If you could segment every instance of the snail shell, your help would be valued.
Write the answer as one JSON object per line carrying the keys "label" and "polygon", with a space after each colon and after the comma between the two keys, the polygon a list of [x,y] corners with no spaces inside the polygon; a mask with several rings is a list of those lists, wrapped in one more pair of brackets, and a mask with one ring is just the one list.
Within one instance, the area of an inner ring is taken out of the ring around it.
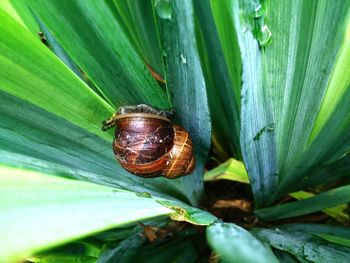
{"label": "snail shell", "polygon": [[185,129],[177,125],[173,125],[169,118],[164,112],[156,110],[146,105],[139,105],[134,107],[125,107],[120,109],[114,118],[116,126],[114,142],[113,143],[113,149],[117,159],[121,166],[130,172],[143,177],[151,177],[164,176],[168,178],[174,178],[192,173],[195,165],[192,142],[188,133]]}

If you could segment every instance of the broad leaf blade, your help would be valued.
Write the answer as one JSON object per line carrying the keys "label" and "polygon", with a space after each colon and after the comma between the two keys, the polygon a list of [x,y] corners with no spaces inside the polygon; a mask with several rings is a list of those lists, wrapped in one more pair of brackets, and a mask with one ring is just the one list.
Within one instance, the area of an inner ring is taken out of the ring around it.
{"label": "broad leaf blade", "polygon": [[164,90],[160,88],[131,44],[127,36],[114,16],[108,5],[105,1],[92,1],[88,3],[84,1],[29,1],[30,5],[34,12],[47,27],[66,51],[83,70],[93,82],[111,105],[120,106],[120,105],[146,103],[160,108],[169,109],[171,106]]}
{"label": "broad leaf blade", "polygon": [[[329,156],[330,158],[335,160],[329,163],[325,160],[311,168],[302,179],[298,181],[298,184],[289,185],[288,191],[295,191],[299,189],[304,189],[308,187],[323,184],[337,180],[349,176],[350,172],[350,155],[347,153],[339,159],[331,154]],[[334,148],[330,146],[330,152]],[[287,186],[286,184],[283,185]]]}
{"label": "broad leaf blade", "polygon": [[289,231],[297,231],[314,233],[318,233],[331,235],[345,238],[349,238],[350,236],[350,229],[346,227],[333,225],[325,224],[285,224],[287,225],[283,225],[279,226],[279,229],[281,229]]}
{"label": "broad leaf blade", "polygon": [[310,261],[304,261],[298,260],[294,257],[292,256],[288,253],[280,250],[274,249],[273,250],[273,251],[276,257],[279,261],[281,263],[307,263]]}
{"label": "broad leaf blade", "polygon": [[220,258],[223,262],[240,263],[248,263],[252,262],[263,263],[261,262],[271,263],[278,262],[271,250],[247,231],[237,225],[225,223],[215,223],[207,228],[207,239],[209,243],[213,250],[219,254]]}
{"label": "broad leaf blade", "polygon": [[174,182],[162,178],[149,180],[135,176],[125,171],[116,161],[111,147],[112,137],[109,142],[53,114],[6,93],[0,91],[0,120],[1,124],[0,131],[0,149],[1,162],[13,166],[22,167],[56,175],[94,182],[100,184],[118,187],[137,192],[146,192],[152,195],[160,196],[162,192],[182,200],[187,200],[185,191],[177,190],[173,188]]}
{"label": "broad leaf blade", "polygon": [[[338,206],[325,209],[323,209],[323,212],[340,222],[346,225],[350,223],[350,217],[346,211],[348,207],[347,206],[346,204],[341,204],[343,205],[338,205]],[[288,195],[298,200],[302,200],[315,196],[315,194],[303,191],[299,191],[297,192],[291,193]]]}
{"label": "broad leaf blade", "polygon": [[36,39],[26,30],[18,24],[5,13],[0,12],[0,40],[2,44],[0,47],[0,82],[1,90],[34,104],[69,121],[74,124],[83,128],[107,140],[111,140],[112,137],[107,133],[101,132],[101,121],[109,116],[113,112],[113,108],[110,106],[98,96],[79,79],[46,47]]}
{"label": "broad leaf blade", "polygon": [[173,181],[162,178],[148,180],[136,177],[126,171],[116,164],[111,148],[113,138],[111,132],[101,132],[101,121],[111,116],[114,109],[110,106],[79,79],[45,46],[6,14],[1,12],[0,38],[4,39],[0,48],[1,70],[0,74],[1,94],[1,117],[3,122],[1,135],[5,140],[1,144],[6,146],[1,153],[3,162],[16,166],[21,166],[58,175],[67,176],[120,187],[139,192],[148,192],[152,194],[163,191],[179,199],[187,201],[193,198],[193,194],[183,187],[181,180]]}
{"label": "broad leaf blade", "polygon": [[[88,84],[86,76],[78,67],[72,60],[66,52],[62,47],[56,40],[49,30],[46,27],[38,17],[35,17],[36,21],[40,28],[40,32],[42,33],[42,37],[41,41],[56,54],[63,63],[67,65],[77,76]],[[93,89],[94,91],[98,93],[97,89]]]}
{"label": "broad leaf blade", "polygon": [[141,233],[137,233],[126,239],[120,242],[117,246],[113,248],[109,248],[102,252],[98,259],[97,263],[110,263],[118,261],[118,262],[123,263],[133,262],[134,257],[138,254],[142,246],[143,246],[146,241],[146,239]]}
{"label": "broad leaf blade", "polygon": [[240,139],[243,157],[250,179],[254,193],[255,202],[258,207],[271,203],[273,199],[274,192],[278,183],[277,168],[276,141],[274,127],[274,122],[270,99],[266,99],[271,95],[267,91],[262,89],[261,86],[264,80],[261,52],[258,41],[255,38],[253,25],[245,19],[252,18],[252,14],[259,2],[241,1],[226,1],[225,7],[236,30],[238,42],[241,51],[242,69],[241,106],[241,128]]}
{"label": "broad leaf blade", "polygon": [[25,259],[28,260],[34,263],[54,263],[65,262],[84,263],[95,263],[97,258],[89,256],[84,256],[72,254],[73,255],[57,253],[59,254],[54,254],[44,255],[32,257]]}
{"label": "broad leaf blade", "polygon": [[171,211],[150,198],[142,198],[130,192],[82,182],[48,176],[43,174],[10,168],[2,166],[0,180],[1,218],[0,216],[1,236],[7,240],[0,248],[1,261],[7,261],[21,258],[39,250],[50,247],[84,236],[121,225],[152,217],[169,214]]}
{"label": "broad leaf blade", "polygon": [[[329,0],[315,1],[294,1],[286,2],[275,0],[263,2],[241,0],[228,2],[228,9],[236,29],[243,63],[242,105],[241,112],[241,140],[243,155],[255,196],[257,207],[269,205],[280,196],[303,187],[299,183],[302,178],[308,179],[308,172],[323,163],[331,164],[348,151],[349,121],[348,104],[350,92],[348,92],[350,80],[347,73],[347,64],[349,53],[349,40],[350,8],[349,1],[334,2]],[[332,106],[332,118],[320,115],[333,99],[338,98],[338,104]],[[316,173],[308,186],[323,183]],[[339,90],[333,88],[339,84]],[[335,22],[334,17],[339,18]]]}
{"label": "broad leaf blade", "polygon": [[[314,124],[324,101],[325,93],[333,93],[331,79],[341,77],[335,75],[335,68],[344,66],[338,58],[339,54],[350,48],[343,44],[349,21],[349,1],[340,2],[336,4],[332,1],[322,0],[324,1],[293,1],[286,4],[279,1],[271,2],[267,8],[275,11],[268,13],[266,17],[267,23],[271,26],[272,38],[271,46],[267,47],[263,55],[265,62],[266,80],[264,84],[269,87],[274,97],[274,113],[276,124],[279,170],[281,184],[278,197],[289,191],[291,186],[298,185],[301,178],[308,176],[307,171],[314,166],[318,166],[323,157],[322,164],[332,157],[334,153],[325,147],[320,148],[321,145],[327,145],[329,149],[333,143],[337,144],[337,140],[346,134],[344,129],[341,135],[330,132],[329,129],[322,131],[328,134],[328,143],[326,140],[318,141],[311,149],[310,137],[313,132]],[[345,119],[345,113],[340,106],[337,119],[341,124],[348,126],[349,122]],[[345,82],[350,88],[350,79],[346,78]],[[280,65],[276,70],[272,70],[275,64]],[[286,15],[291,16],[291,20],[285,19]],[[334,22],[334,17],[338,17],[338,21]],[[289,28],[287,35],[284,28]]]}
{"label": "broad leaf blade", "polygon": [[311,233],[316,236],[326,240],[332,243],[348,247],[350,247],[350,229],[347,227],[333,225],[323,224],[289,224],[285,225],[279,226],[279,230],[280,229],[288,231],[298,231]]}
{"label": "broad leaf blade", "polygon": [[[232,158],[226,162],[211,170],[206,172],[204,176],[204,181],[227,180],[249,184],[249,179],[243,163]],[[347,206],[346,204],[343,205],[338,205],[338,206],[325,209],[322,209],[324,213],[325,213],[331,217],[344,224],[349,224],[349,217],[346,212]],[[315,194],[303,191],[294,192],[288,194],[290,196],[298,200],[303,200],[315,196]],[[329,172],[329,176],[333,172]]]}
{"label": "broad leaf blade", "polygon": [[[26,0],[4,0],[2,1],[1,2],[0,9],[6,12],[7,13],[22,26],[29,31],[34,35],[37,36],[39,28],[31,12],[26,3]],[[39,41],[39,36],[38,39]]]}
{"label": "broad leaf blade", "polygon": [[197,262],[198,253],[197,248],[191,239],[181,238],[180,239],[168,242],[158,243],[153,244],[144,247],[134,259],[131,263],[133,262],[154,263],[175,262],[182,263],[193,263]]}
{"label": "broad leaf blade", "polygon": [[348,238],[337,237],[332,235],[324,234],[315,234],[315,236],[317,236],[323,239],[328,241],[329,242],[340,245],[346,247],[350,248],[350,239]]}
{"label": "broad leaf blade", "polygon": [[313,262],[321,262],[319,263],[328,262],[346,262],[350,254],[350,249],[342,246],[326,243],[313,235],[306,232],[292,231],[287,231],[279,229],[272,230],[268,229],[255,229],[254,232],[257,236],[267,242],[272,246],[278,249],[286,251],[295,255],[296,257]]}
{"label": "broad leaf blade", "polygon": [[198,18],[198,29],[200,36],[197,38],[200,43],[201,60],[206,80],[211,117],[213,125],[213,136],[214,146],[225,149],[232,157],[233,154],[237,158],[241,159],[241,155],[239,142],[240,120],[240,101],[241,71],[240,54],[236,36],[234,32],[234,27],[228,16],[227,10],[224,2],[206,0],[202,1],[194,1],[196,14]]}
{"label": "broad leaf blade", "polygon": [[288,225],[283,225],[278,228],[288,231],[294,231],[309,232],[316,236],[326,240],[332,243],[348,247],[350,247],[350,230],[349,228],[340,226],[323,224],[286,224]]}
{"label": "broad leaf blade", "polygon": [[196,163],[196,168],[193,174],[181,179],[182,188],[187,189],[191,195],[191,203],[197,203],[202,195],[203,189],[203,182],[202,178],[205,164],[210,144],[211,130],[205,83],[199,59],[195,37],[195,32],[194,13],[193,6],[191,1],[170,1],[161,0],[155,1],[155,7],[158,18],[160,29],[160,37],[164,53],[164,61],[166,69],[166,76],[167,86],[173,95],[173,101],[176,112],[176,119],[178,123],[183,125],[188,131],[193,141],[195,151]]}
{"label": "broad leaf blade", "polygon": [[151,68],[155,72],[162,77],[164,76],[164,69],[163,67],[161,49],[158,34],[158,30],[155,19],[156,20],[152,3],[152,1],[126,1],[112,0],[118,12],[118,21],[123,21],[125,26],[126,33],[129,34],[140,55]]}
{"label": "broad leaf blade", "polygon": [[321,210],[350,202],[350,184],[345,186],[339,187],[310,198],[302,200],[284,204],[278,205],[272,207],[260,209],[256,211],[257,215],[265,220],[273,220],[297,216],[307,214]]}
{"label": "broad leaf blade", "polygon": [[206,172],[204,176],[204,181],[213,181],[223,179],[230,180],[243,183],[249,184],[249,178],[243,163],[232,158],[229,159],[229,160],[213,169]]}

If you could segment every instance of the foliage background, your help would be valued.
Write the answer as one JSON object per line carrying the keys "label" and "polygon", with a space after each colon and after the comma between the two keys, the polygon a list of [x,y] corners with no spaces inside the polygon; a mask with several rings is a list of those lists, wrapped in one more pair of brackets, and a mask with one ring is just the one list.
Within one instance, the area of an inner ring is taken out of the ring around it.
{"label": "foliage background", "polygon": [[[123,255],[126,260],[135,260],[136,254],[144,261],[151,259],[155,262],[176,256],[179,261],[190,262],[202,257],[201,246],[205,239],[203,231],[182,231],[163,241],[149,245],[137,236],[142,229],[135,222],[147,220],[148,224],[162,226],[170,219],[208,226],[206,232],[208,244],[227,262],[248,262],[257,252],[264,262],[288,261],[342,262],[349,256],[349,230],[343,226],[294,224],[271,229],[254,229],[250,232],[234,224],[222,223],[209,213],[196,208],[203,196],[203,175],[211,140],[213,152],[220,163],[230,157],[236,158],[210,172],[206,180],[225,174],[233,181],[240,174],[240,180],[251,184],[258,218],[268,221],[307,214],[321,210],[332,214],[336,221],[345,224],[349,223],[343,204],[350,200],[349,174],[350,88],[350,1],[276,1],[208,1],[163,0],[145,1],[47,1],[3,0],[0,5],[0,113],[1,199],[0,235],[7,238],[0,250],[0,260],[17,260],[52,247],[85,237],[90,237],[72,252],[72,243],[62,250],[41,255],[31,260],[86,260],[107,262]],[[193,175],[174,180],[161,178],[146,180],[127,173],[115,162],[111,148],[112,132],[105,133],[100,130],[101,121],[109,117],[120,105],[144,103],[163,109],[176,108],[175,121],[189,130],[195,144],[197,165]],[[276,201],[289,193],[302,200],[276,206]],[[49,48],[40,41],[38,30],[45,34]],[[312,197],[304,192],[293,192],[307,189],[319,194]],[[152,77],[151,71],[157,73],[167,84]],[[103,237],[95,235],[108,229],[114,229]]]}

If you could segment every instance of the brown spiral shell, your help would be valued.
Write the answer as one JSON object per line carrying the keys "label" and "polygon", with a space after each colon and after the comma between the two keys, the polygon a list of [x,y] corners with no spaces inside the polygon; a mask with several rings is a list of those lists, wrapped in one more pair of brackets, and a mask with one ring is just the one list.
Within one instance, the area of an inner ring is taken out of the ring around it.
{"label": "brown spiral shell", "polygon": [[152,111],[140,112],[119,110],[114,118],[116,126],[113,148],[116,158],[123,168],[139,176],[146,177],[151,177],[164,176],[168,178],[175,178],[192,173],[195,165],[195,161],[192,142],[188,133],[185,129],[177,125],[173,125],[169,118],[161,112]]}

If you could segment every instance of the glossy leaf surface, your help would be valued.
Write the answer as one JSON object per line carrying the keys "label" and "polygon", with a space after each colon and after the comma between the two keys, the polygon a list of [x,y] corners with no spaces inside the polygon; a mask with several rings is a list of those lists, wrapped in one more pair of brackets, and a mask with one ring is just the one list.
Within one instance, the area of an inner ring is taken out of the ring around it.
{"label": "glossy leaf surface", "polygon": [[34,12],[43,22],[54,35],[59,42],[67,52],[89,77],[98,88],[103,95],[105,100],[114,106],[122,106],[126,104],[136,104],[145,103],[160,108],[167,109],[171,106],[164,90],[159,87],[156,81],[149,72],[144,63],[135,50],[121,26],[119,22],[115,18],[111,10],[105,1],[92,1],[88,4],[83,1],[29,1],[30,5]]}
{"label": "glossy leaf surface", "polygon": [[[331,164],[346,154],[349,148],[348,130],[350,123],[348,108],[350,97],[349,50],[349,1],[336,2],[327,0],[317,1],[248,1],[226,1],[222,8],[226,8],[230,18],[235,27],[241,54],[243,75],[241,93],[242,97],[241,118],[241,145],[244,159],[253,189],[257,206],[266,206],[286,193],[322,183],[324,178],[316,173],[308,174],[322,164]],[[329,104],[332,114],[323,114],[328,108]],[[334,17],[339,18],[335,22]]]}
{"label": "glossy leaf surface", "polygon": [[164,54],[163,60],[165,65],[167,86],[172,95],[176,114],[176,121],[187,129],[192,138],[195,150],[196,166],[194,173],[192,175],[179,179],[185,189],[193,189],[193,199],[199,200],[203,187],[203,182],[202,178],[205,164],[210,144],[211,132],[210,119],[205,84],[203,74],[200,63],[195,36],[195,29],[194,10],[192,2],[183,0],[179,1],[169,1],[161,0],[159,1],[154,1],[160,29],[160,37]]}
{"label": "glossy leaf surface", "polygon": [[329,243],[308,233],[300,231],[288,231],[277,228],[273,230],[271,229],[257,229],[253,231],[258,237],[267,242],[272,246],[278,249],[289,252],[302,260],[321,263],[326,262],[341,262],[346,261],[350,254],[350,249],[345,247]]}
{"label": "glossy leaf surface", "polygon": [[273,263],[278,261],[273,254],[270,248],[267,247],[246,230],[234,224],[224,223],[215,223],[207,228],[207,239],[209,244],[215,252],[219,255],[220,259],[224,262],[239,263],[259,262]]}
{"label": "glossy leaf surface", "polygon": [[7,240],[0,248],[0,260],[5,261],[19,259],[41,250],[94,233],[121,225],[152,217],[169,214],[171,211],[150,198],[142,198],[131,192],[78,181],[48,176],[44,174],[1,166],[0,187],[1,212],[0,223],[1,236]]}

